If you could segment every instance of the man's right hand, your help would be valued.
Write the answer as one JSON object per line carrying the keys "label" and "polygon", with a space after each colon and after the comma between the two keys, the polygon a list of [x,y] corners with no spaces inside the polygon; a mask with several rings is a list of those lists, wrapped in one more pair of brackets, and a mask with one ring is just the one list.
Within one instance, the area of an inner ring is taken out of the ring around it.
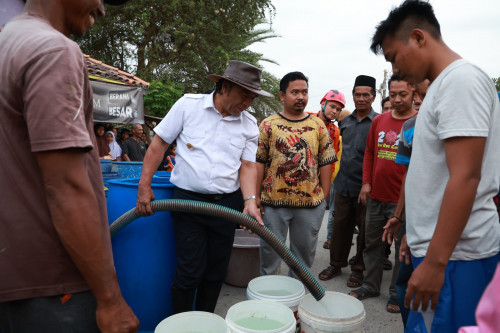
{"label": "man's right hand", "polygon": [[135,315],[132,310],[127,304],[121,296],[114,302],[106,304],[100,304],[98,301],[96,316],[98,326],[102,333],[133,333],[138,332],[139,322],[138,318]]}
{"label": "man's right hand", "polygon": [[397,241],[398,240],[396,236],[401,226],[401,220],[395,217],[391,217],[388,221],[384,227],[383,226],[384,232],[382,236],[382,242],[384,242],[387,240],[388,245],[392,245],[393,239]]}
{"label": "man's right hand", "polygon": [[156,198],[152,190],[150,185],[142,185],[139,183],[136,208],[136,213],[140,216],[150,216],[154,213],[151,207],[151,202]]}
{"label": "man's right hand", "polygon": [[411,264],[411,252],[409,247],[407,243],[407,239],[406,234],[405,234],[402,239],[399,253],[399,258],[400,262],[403,262],[404,259],[407,265],[409,265]]}

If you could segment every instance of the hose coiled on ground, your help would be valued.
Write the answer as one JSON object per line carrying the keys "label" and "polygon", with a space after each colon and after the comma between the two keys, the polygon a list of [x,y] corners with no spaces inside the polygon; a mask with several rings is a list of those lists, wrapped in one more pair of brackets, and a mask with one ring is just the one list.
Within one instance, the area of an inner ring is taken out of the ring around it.
{"label": "hose coiled on ground", "polygon": [[[163,211],[171,211],[193,213],[219,217],[230,220],[251,230],[267,242],[279,255],[285,262],[297,275],[317,301],[323,298],[325,291],[304,265],[303,265],[281,240],[277,238],[275,234],[265,226],[260,226],[255,219],[236,210],[215,204],[190,200],[170,199],[151,201],[151,207],[154,212]],[[140,216],[135,213],[135,207],[124,214],[111,224],[110,228],[111,238],[122,229]]]}

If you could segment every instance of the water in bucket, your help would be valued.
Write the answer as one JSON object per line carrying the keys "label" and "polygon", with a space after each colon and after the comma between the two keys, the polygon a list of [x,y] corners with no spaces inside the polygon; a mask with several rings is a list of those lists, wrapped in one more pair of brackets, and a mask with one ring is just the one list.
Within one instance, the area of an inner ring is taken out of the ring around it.
{"label": "water in bucket", "polygon": [[301,332],[306,333],[328,333],[341,332],[360,333],[364,332],[363,325],[366,315],[363,304],[355,298],[346,294],[331,291],[327,291],[324,296],[318,303],[311,294],[306,295],[301,301],[298,308],[298,315],[301,321]]}
{"label": "water in bucket", "polygon": [[287,276],[275,275],[268,275],[255,278],[250,281],[247,288],[247,299],[252,300],[252,299],[273,301],[284,305],[290,308],[294,313],[296,319],[298,318],[297,314],[299,302],[305,296],[305,288],[301,281]]}
{"label": "water in bucket", "polygon": [[296,321],[292,311],[284,305],[275,302],[259,300],[251,300],[234,304],[228,311],[226,317],[226,321],[231,333],[255,333],[259,332],[274,333],[294,333],[296,328]]}
{"label": "water in bucket", "polygon": [[153,333],[226,333],[230,333],[230,332],[225,320],[218,315],[206,312],[196,311],[191,311],[178,314],[169,317],[160,322]]}

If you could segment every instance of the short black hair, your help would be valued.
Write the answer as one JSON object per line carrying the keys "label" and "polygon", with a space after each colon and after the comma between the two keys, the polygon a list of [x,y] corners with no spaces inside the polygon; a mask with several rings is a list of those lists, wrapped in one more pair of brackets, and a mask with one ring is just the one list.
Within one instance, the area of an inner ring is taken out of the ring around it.
{"label": "short black hair", "polygon": [[395,36],[397,32],[401,39],[406,39],[414,29],[421,29],[430,33],[432,37],[439,40],[441,37],[440,25],[434,13],[433,7],[427,1],[419,0],[405,0],[400,6],[392,9],[387,18],[379,23],[373,36],[370,48],[373,53],[378,54],[382,54],[382,49],[381,45],[384,39],[388,36]]}
{"label": "short black hair", "polygon": [[390,99],[389,97],[385,97],[381,102],[381,105],[382,109],[384,108],[384,104],[390,100]]}
{"label": "short black hair", "polygon": [[305,80],[308,86],[308,79],[303,73],[296,71],[295,72],[291,72],[287,74],[281,79],[280,84],[280,91],[284,93],[286,93],[286,89],[288,88],[290,82],[297,80]]}
{"label": "short black hair", "polygon": [[389,91],[390,91],[390,87],[392,82],[397,81],[402,81],[407,82],[407,81],[403,79],[397,74],[392,74],[391,78],[389,79],[388,84]]}

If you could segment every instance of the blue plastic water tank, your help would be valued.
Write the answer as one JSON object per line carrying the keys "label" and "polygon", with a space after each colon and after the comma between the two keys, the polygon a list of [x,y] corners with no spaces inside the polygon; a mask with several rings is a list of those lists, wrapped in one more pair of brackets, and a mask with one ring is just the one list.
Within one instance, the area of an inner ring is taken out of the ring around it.
{"label": "blue plastic water tank", "polygon": [[142,161],[112,161],[111,171],[119,173],[122,178],[139,178],[141,175],[143,163]]}
{"label": "blue plastic water tank", "polygon": [[171,176],[171,172],[165,171],[156,171],[154,175],[154,177],[159,177],[170,178]]}
{"label": "blue plastic water tank", "polygon": [[112,165],[112,161],[108,159],[100,159],[100,162],[101,170],[103,173],[107,172],[111,172]]}
{"label": "blue plastic water tank", "polygon": [[119,173],[115,172],[102,172],[103,182],[104,186],[108,188],[109,182],[111,180],[122,178]]}
{"label": "blue plastic water tank", "polygon": [[[123,229],[113,237],[112,242],[113,255],[119,283],[124,298],[140,320],[139,332],[153,331],[159,322],[172,314],[171,285],[173,280],[176,261],[173,227],[170,212],[158,212],[151,216],[138,218]],[[127,211],[135,207],[138,188],[139,178],[110,180],[107,200],[108,218],[110,224]],[[152,186],[156,199],[172,199],[174,185],[172,185],[167,177],[153,177]]]}

